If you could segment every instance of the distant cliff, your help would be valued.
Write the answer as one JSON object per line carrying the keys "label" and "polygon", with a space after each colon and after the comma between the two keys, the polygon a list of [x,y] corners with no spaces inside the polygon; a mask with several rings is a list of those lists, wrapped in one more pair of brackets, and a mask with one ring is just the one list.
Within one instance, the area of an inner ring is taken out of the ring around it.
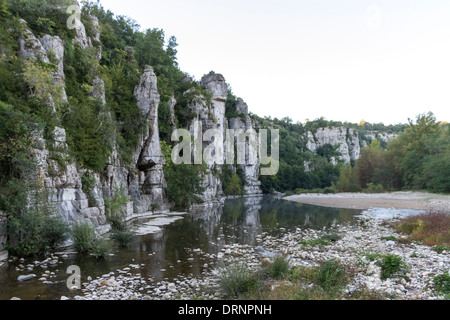
{"label": "distant cliff", "polygon": [[374,131],[366,132],[363,138],[356,129],[354,129],[343,127],[328,127],[326,128],[319,128],[315,134],[311,132],[307,132],[305,139],[307,149],[315,153],[318,149],[327,145],[336,146],[339,155],[333,159],[333,163],[342,162],[348,164],[359,159],[361,155],[361,149],[370,145],[371,141],[377,139],[385,143],[387,143],[397,137],[397,134],[393,133],[379,132]]}

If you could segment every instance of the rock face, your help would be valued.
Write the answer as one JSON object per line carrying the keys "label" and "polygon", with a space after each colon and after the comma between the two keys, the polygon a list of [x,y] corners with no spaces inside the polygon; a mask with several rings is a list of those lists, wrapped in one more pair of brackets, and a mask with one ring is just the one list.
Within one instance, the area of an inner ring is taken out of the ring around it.
{"label": "rock face", "polygon": [[[189,129],[195,140],[202,139],[204,133],[208,130],[218,130],[222,136],[222,141],[219,145],[223,146],[225,134],[225,106],[228,92],[226,83],[224,78],[221,74],[210,73],[201,79],[200,84],[206,88],[212,95],[211,101],[207,101],[206,97],[199,96],[188,106],[196,115],[192,122]],[[203,183],[205,190],[200,197],[205,203],[211,203],[219,199],[223,195],[222,184],[219,177],[222,171],[221,166],[217,166],[208,164]],[[204,142],[202,149],[202,153],[209,144]],[[201,130],[196,125],[196,123],[201,123]],[[194,143],[193,149],[196,148]]]}
{"label": "rock face", "polygon": [[[258,195],[262,194],[261,183],[259,180],[260,164],[260,158],[257,159],[256,163],[250,163],[249,150],[250,149],[246,148],[246,155],[245,153],[246,164],[239,165],[244,172],[244,190],[246,195]],[[228,121],[229,125],[229,129],[237,130],[242,129],[245,133],[249,130],[257,130],[257,122],[252,120],[248,114],[248,107],[246,103],[239,97],[236,107],[237,112],[243,114],[243,118],[233,118]]]}
{"label": "rock face", "polygon": [[[152,68],[147,66],[135,90],[137,104],[147,124],[146,134],[142,134],[140,142],[133,155],[132,169],[121,163],[116,149],[109,158],[109,162],[103,173],[90,172],[78,166],[75,162],[67,161],[60,159],[69,159],[69,148],[66,142],[66,132],[64,128],[56,127],[54,131],[54,145],[50,146],[44,138],[42,132],[34,133],[33,137],[37,146],[34,152],[39,165],[39,171],[35,177],[45,188],[49,195],[50,202],[59,214],[66,222],[71,223],[78,221],[89,221],[102,232],[107,226],[104,198],[113,196],[120,188],[130,197],[128,204],[123,206],[122,210],[129,216],[134,214],[151,213],[158,209],[162,211],[167,210],[168,206],[164,191],[166,185],[163,172],[163,167],[165,160],[161,150],[158,123],[158,109],[160,101],[157,85],[157,78]],[[57,68],[54,74],[55,82],[64,84],[64,44],[60,38],[45,35],[38,39],[27,28],[20,40],[20,57],[32,59],[48,63],[56,63]],[[98,75],[92,83],[93,91],[91,95],[106,104],[106,100],[103,79]],[[86,36],[82,23],[77,32],[76,40],[83,48],[92,47],[92,40]],[[96,31],[94,41],[100,41],[98,20],[93,16],[91,21]],[[64,91],[64,98],[67,102],[67,98]],[[109,113],[104,117],[111,117]],[[4,249],[0,245],[0,252]],[[86,187],[89,179],[89,188]],[[21,22],[26,26],[26,21]],[[173,107],[177,101],[173,101]]]}
{"label": "rock face", "polygon": [[338,158],[333,160],[336,165],[338,161],[348,164],[352,161],[355,161],[359,159],[361,155],[361,149],[368,146],[372,140],[378,139],[387,143],[391,140],[396,138],[398,134],[380,133],[373,131],[365,133],[365,139],[361,138],[358,132],[353,129],[348,129],[344,127],[334,127],[330,128],[319,128],[315,134],[311,132],[307,132],[306,137],[305,135],[306,148],[312,152],[317,152],[317,149],[326,145],[327,144],[334,146],[338,145],[339,147],[337,151],[341,154]]}
{"label": "rock face", "polygon": [[[20,20],[24,27],[24,31],[19,41],[19,56],[23,59],[30,59],[45,63],[52,63],[56,65],[56,69],[53,73],[54,82],[61,85],[61,96],[60,98],[62,102],[67,102],[67,97],[65,89],[63,85],[64,83],[64,68],[63,64],[64,52],[64,44],[60,38],[56,36],[45,35],[38,39],[34,35],[27,27],[27,23],[23,20]],[[48,94],[47,103],[55,112],[55,105],[53,97]]]}
{"label": "rock face", "polygon": [[212,108],[213,116],[217,123],[217,127],[220,129],[225,129],[225,110],[228,93],[227,85],[223,76],[219,74],[211,73],[202,78],[200,83],[212,94]]}
{"label": "rock face", "polygon": [[[243,114],[241,118],[226,119],[225,112],[228,88],[224,78],[221,74],[210,73],[201,79],[200,84],[207,89],[212,96],[211,101],[206,101],[206,97],[199,97],[189,106],[195,113],[197,117],[193,120],[202,122],[202,133],[211,129],[219,130],[223,137],[223,152],[226,147],[225,142],[227,129],[232,129],[236,130],[241,129],[245,132],[252,129],[256,129],[256,122],[252,121],[248,113],[248,106],[240,97],[236,106],[237,113]],[[249,158],[248,147],[246,150],[246,164],[239,165],[244,172],[244,188],[245,194],[250,196],[262,194],[259,178],[259,171],[260,167],[259,158],[257,163],[250,163]],[[222,171],[221,166],[209,165],[204,182],[205,191],[201,198],[206,202],[210,202],[219,199],[223,193],[223,186],[218,176]],[[192,124],[189,130],[196,139],[194,127]],[[210,143],[203,143],[203,151]],[[224,164],[226,161],[224,151]],[[236,168],[237,164],[232,167]]]}
{"label": "rock face", "polygon": [[[386,143],[397,138],[398,136],[398,134],[393,133],[379,132],[373,131],[369,131],[371,132],[366,132],[365,135],[369,140],[373,140],[378,139],[376,140],[382,141]],[[369,145],[364,139],[361,143],[362,147],[365,147]]]}
{"label": "rock face", "polygon": [[[62,40],[57,36],[44,35],[43,37],[39,39],[50,61],[52,58],[56,60],[57,69],[54,74],[54,79],[56,83],[60,84],[64,84],[65,75],[64,74],[64,67],[63,63],[64,57],[64,44]],[[62,95],[61,99],[67,103],[67,97],[66,92],[64,86],[62,86]]]}
{"label": "rock face", "polygon": [[359,159],[361,152],[361,148],[358,133],[351,129],[341,128],[343,127],[338,128],[333,127],[333,128],[319,128],[314,136],[311,132],[308,132],[307,137],[307,148],[311,151],[316,152],[318,148],[325,146],[327,144],[334,146],[339,145],[338,151],[341,155],[337,160],[349,164],[351,160],[355,160]]}
{"label": "rock face", "polygon": [[135,95],[138,102],[138,106],[144,116],[148,121],[147,133],[142,140],[143,143],[137,159],[137,168],[143,174],[144,182],[141,181],[144,195],[150,196],[150,200],[154,203],[161,205],[166,201],[164,191],[166,185],[164,177],[163,168],[165,163],[165,159],[161,149],[159,133],[158,116],[158,111],[160,100],[160,96],[157,87],[157,78],[152,68],[147,66],[142,76],[139,84],[135,89]]}
{"label": "rock face", "polygon": [[21,38],[19,40],[19,57],[24,59],[28,59],[28,58],[41,61],[45,63],[49,63],[50,62],[47,55],[47,52],[40,41],[38,40],[30,30],[26,28],[27,24],[24,20],[19,20],[25,27],[24,31]]}

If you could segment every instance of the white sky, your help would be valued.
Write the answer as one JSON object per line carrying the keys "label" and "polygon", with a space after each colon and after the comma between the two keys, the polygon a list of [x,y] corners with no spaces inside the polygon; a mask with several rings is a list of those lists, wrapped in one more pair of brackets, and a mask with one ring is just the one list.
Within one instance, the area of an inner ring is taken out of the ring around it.
{"label": "white sky", "polygon": [[237,96],[241,97],[248,103],[250,111],[260,116],[290,117],[295,121],[313,120],[322,116],[329,120],[357,122],[363,119],[369,122],[391,124],[404,123],[422,113],[432,111],[440,121],[450,121],[450,0],[311,0],[307,1],[277,0],[101,0],[102,5],[117,15],[125,15],[137,21],[143,28],[164,28],[167,37],[174,35],[178,41],[178,59],[181,70],[199,79],[211,70],[223,74]]}

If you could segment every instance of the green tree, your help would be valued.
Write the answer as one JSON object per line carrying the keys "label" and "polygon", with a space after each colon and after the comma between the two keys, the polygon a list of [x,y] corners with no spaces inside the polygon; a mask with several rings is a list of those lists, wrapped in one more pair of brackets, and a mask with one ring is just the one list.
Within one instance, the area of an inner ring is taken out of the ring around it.
{"label": "green tree", "polygon": [[350,166],[346,166],[341,169],[339,180],[337,185],[337,189],[341,192],[356,192],[360,191],[361,188],[359,182],[359,175],[357,169]]}
{"label": "green tree", "polygon": [[4,19],[8,18],[10,16],[10,12],[9,12],[7,0],[0,0],[0,21],[4,21]]}
{"label": "green tree", "polygon": [[241,187],[242,182],[240,178],[237,174],[238,173],[234,173],[231,177],[226,186],[224,190],[225,194],[228,195],[232,195],[236,196],[239,195],[243,195],[243,191],[242,186]]}
{"label": "green tree", "polygon": [[201,203],[201,199],[198,195],[204,191],[204,187],[202,186],[205,169],[205,166],[184,164],[176,165],[173,163],[171,158],[172,148],[163,141],[161,147],[167,163],[164,166],[164,173],[167,184],[166,193],[169,199],[174,205],[173,210],[188,210],[192,204]]}

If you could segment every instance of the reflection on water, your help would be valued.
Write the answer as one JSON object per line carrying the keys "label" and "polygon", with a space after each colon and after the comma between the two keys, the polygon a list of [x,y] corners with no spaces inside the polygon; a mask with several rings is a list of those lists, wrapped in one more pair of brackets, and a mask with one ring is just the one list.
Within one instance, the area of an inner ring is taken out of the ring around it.
{"label": "reflection on water", "polygon": [[[73,254],[56,266],[45,270],[38,266],[31,272],[17,272],[18,261],[0,268],[0,300],[9,299],[14,296],[23,299],[58,299],[62,296],[72,297],[82,293],[78,291],[70,292],[66,286],[67,275],[65,271],[69,265],[78,265],[81,269],[83,282],[89,275],[93,278],[133,265],[130,271],[133,275],[139,273],[145,278],[160,281],[166,278],[172,279],[180,275],[201,276],[203,267],[209,261],[204,261],[204,255],[195,255],[196,250],[216,255],[227,244],[237,243],[257,246],[257,235],[266,232],[276,236],[281,229],[302,228],[324,228],[340,223],[350,222],[361,211],[357,210],[326,208],[290,202],[270,197],[252,197],[225,201],[225,206],[199,208],[170,225],[161,228],[161,232],[137,237],[128,248],[113,247],[113,256],[100,260],[85,255]],[[53,284],[45,285],[37,280],[47,270],[54,273],[56,277],[49,279]],[[20,283],[16,280],[20,274],[37,274],[36,278],[27,282]],[[25,261],[24,265],[31,263],[37,258]],[[137,225],[146,221],[141,220],[133,223]]]}

